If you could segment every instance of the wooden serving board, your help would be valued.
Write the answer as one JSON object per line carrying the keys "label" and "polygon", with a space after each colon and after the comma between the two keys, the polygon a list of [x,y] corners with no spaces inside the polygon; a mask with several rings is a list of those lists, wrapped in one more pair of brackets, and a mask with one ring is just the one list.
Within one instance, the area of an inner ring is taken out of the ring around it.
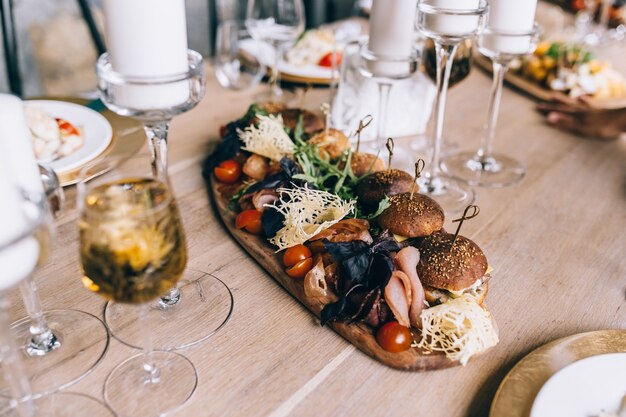
{"label": "wooden serving board", "polygon": [[[219,184],[212,179],[209,189],[215,209],[226,228],[234,238],[265,270],[269,275],[319,319],[321,311],[324,305],[320,301],[310,299],[304,295],[303,280],[290,278],[284,270],[281,258],[264,238],[234,228],[236,214],[228,208],[228,202],[218,190]],[[407,351],[399,353],[390,353],[382,349],[375,339],[371,328],[363,324],[350,324],[334,322],[327,325],[364,353],[390,367],[402,370],[413,371],[423,371],[441,369],[458,366],[460,362],[451,360],[441,353],[426,353],[416,348],[412,348]]]}
{"label": "wooden serving board", "polygon": [[[548,89],[509,70],[504,77],[506,83],[512,86],[516,89],[537,99],[544,101],[551,101],[556,92]],[[592,100],[591,103],[595,109],[613,109],[626,107],[626,96],[625,98],[605,99]],[[487,73],[492,74],[492,64],[491,60],[479,53],[475,53],[473,59],[476,64]]]}

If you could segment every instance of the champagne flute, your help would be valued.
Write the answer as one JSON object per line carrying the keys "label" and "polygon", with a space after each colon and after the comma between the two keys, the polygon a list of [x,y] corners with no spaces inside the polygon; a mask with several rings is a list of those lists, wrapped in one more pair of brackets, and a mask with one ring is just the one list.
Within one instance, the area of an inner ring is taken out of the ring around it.
{"label": "champagne flute", "polygon": [[[166,176],[162,175],[146,175],[145,171],[134,169],[119,160],[101,161],[82,170],[78,187],[80,254],[84,275],[82,279],[84,287],[110,300],[134,306],[143,340],[143,353],[130,357],[112,370],[106,380],[104,390],[105,401],[117,414],[137,416],[161,415],[179,408],[191,397],[197,386],[197,374],[192,362],[178,353],[153,350],[152,334],[156,331],[146,319],[154,300],[174,286],[182,276],[187,262],[187,248],[179,213]],[[102,176],[95,177],[89,173],[103,171],[103,165],[114,170]]]}
{"label": "champagne flute", "polygon": [[436,48],[437,68],[437,84],[436,107],[434,114],[435,132],[430,161],[427,167],[428,172],[424,172],[419,183],[421,192],[434,198],[444,209],[448,213],[454,213],[459,212],[473,202],[475,197],[474,190],[465,184],[443,176],[439,165],[440,161],[443,138],[443,126],[446,102],[446,98],[454,57],[460,43],[480,32],[484,27],[488,8],[485,0],[466,0],[460,3],[438,0],[419,0],[418,4],[417,27],[427,37],[433,39]]}
{"label": "champagne flute", "polygon": [[509,156],[493,153],[493,145],[501,98],[504,77],[511,62],[515,59],[533,52],[537,44],[539,30],[536,24],[533,30],[518,33],[504,32],[489,28],[479,35],[478,42],[479,52],[493,60],[493,81],[488,110],[488,115],[479,149],[474,152],[461,152],[444,159],[442,166],[443,171],[449,175],[473,185],[496,188],[500,188],[517,183],[523,178],[526,172],[525,164]]}
{"label": "champagne flute", "polygon": [[[1,210],[4,221],[0,230],[0,269],[2,273],[0,280],[0,361],[3,367],[4,383],[8,384],[7,390],[12,398],[8,404],[3,404],[0,413],[4,416],[32,417],[45,415],[66,416],[113,417],[111,410],[93,398],[81,394],[61,393],[46,395],[34,392],[23,362],[24,355],[16,347],[14,335],[9,326],[10,315],[9,313],[8,290],[30,277],[45,254],[49,236],[48,212],[44,195],[28,194],[8,182],[6,175],[3,171],[0,175],[0,193],[4,198]],[[51,372],[58,377],[59,372]]]}
{"label": "champagne flute", "polygon": [[269,91],[254,98],[258,101],[288,102],[294,99],[294,94],[281,89],[279,65],[284,48],[297,40],[304,30],[305,24],[304,6],[302,0],[248,0],[245,24],[253,38],[270,46],[273,50],[273,64],[269,81],[270,85]]}

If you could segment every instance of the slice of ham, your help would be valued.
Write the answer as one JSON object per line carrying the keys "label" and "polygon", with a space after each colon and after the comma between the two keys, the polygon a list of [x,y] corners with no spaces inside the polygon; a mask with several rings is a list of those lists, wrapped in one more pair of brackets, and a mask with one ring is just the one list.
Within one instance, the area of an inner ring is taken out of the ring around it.
{"label": "slice of ham", "polygon": [[325,272],[324,263],[321,255],[316,255],[315,262],[313,268],[307,273],[304,279],[304,291],[307,297],[319,299],[325,303],[336,300],[336,298],[328,288],[328,285],[325,278],[326,273]]}
{"label": "slice of ham", "polygon": [[385,288],[384,293],[385,300],[399,324],[406,327],[410,327],[409,311],[409,307],[411,304],[411,285],[409,277],[403,272],[399,270],[395,270],[392,274]]}
{"label": "slice of ham", "polygon": [[273,190],[267,189],[263,189],[254,193],[252,197],[252,203],[256,210],[263,212],[267,205],[274,204],[279,197],[277,193]]}
{"label": "slice of ham", "polygon": [[412,292],[412,297],[409,306],[409,317],[411,325],[417,327],[421,327],[421,313],[425,306],[425,297],[423,287],[419,279],[416,268],[420,258],[419,250],[411,246],[407,246],[399,251],[394,259],[394,261],[399,270],[406,274],[409,279]]}

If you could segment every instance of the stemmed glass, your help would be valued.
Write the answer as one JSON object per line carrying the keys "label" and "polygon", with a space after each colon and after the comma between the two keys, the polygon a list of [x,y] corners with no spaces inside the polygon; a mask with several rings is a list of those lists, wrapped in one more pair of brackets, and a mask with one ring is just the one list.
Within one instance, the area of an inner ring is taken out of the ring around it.
{"label": "stemmed glass", "polygon": [[[3,367],[4,383],[8,384],[7,390],[12,400],[7,404],[3,404],[0,413],[4,416],[34,417],[44,415],[67,416],[111,417],[113,414],[110,409],[95,399],[81,394],[61,393],[46,395],[35,393],[31,384],[33,378],[28,376],[23,361],[24,355],[16,347],[14,335],[9,326],[10,315],[7,291],[19,282],[23,282],[33,273],[46,251],[49,238],[49,218],[44,195],[27,195],[3,181],[0,185],[0,193],[8,200],[3,201],[2,215],[11,214],[9,227],[4,226],[0,232],[0,268],[3,272],[0,281],[0,357]],[[66,351],[60,356],[71,362],[71,358]],[[51,373],[60,379],[64,376],[57,371]],[[75,336],[89,338],[89,335],[81,334]],[[39,369],[45,373],[47,369]],[[66,346],[64,339],[62,346]]]}
{"label": "stemmed glass", "polygon": [[266,71],[266,68],[257,57],[250,53],[246,53],[244,49],[247,42],[253,41],[243,22],[234,20],[228,20],[220,24],[217,29],[216,41],[215,74],[218,81],[222,87],[234,90],[241,90],[254,87],[258,85]]}
{"label": "stemmed glass", "polygon": [[[177,353],[153,350],[152,335],[159,331],[152,326],[147,313],[154,305],[153,301],[177,283],[186,268],[187,252],[185,238],[177,206],[166,176],[162,172],[154,176],[139,168],[114,159],[97,163],[82,169],[77,189],[79,210],[80,254],[84,274],[82,281],[86,288],[118,303],[124,303],[131,307],[126,312],[139,322],[138,329],[143,339],[143,352],[124,361],[112,370],[106,380],[104,390],[105,401],[117,414],[130,416],[161,415],[179,408],[190,398],[197,385],[196,369],[188,359]],[[96,178],[91,172],[101,172],[104,167],[112,169],[109,173]]]}
{"label": "stemmed glass", "polygon": [[493,81],[488,109],[488,115],[483,134],[480,147],[476,152],[462,152],[444,159],[441,166],[445,173],[453,177],[464,181],[471,185],[497,188],[515,184],[523,178],[526,172],[525,164],[505,155],[493,153],[493,145],[501,98],[504,77],[511,62],[515,59],[533,52],[537,44],[539,30],[536,24],[531,32],[508,33],[489,28],[484,30],[478,37],[478,44],[479,52],[491,59],[493,64]]}
{"label": "stemmed glass", "polygon": [[[361,44],[360,53],[360,59],[359,71],[364,77],[373,79],[377,83],[379,92],[379,102],[377,112],[376,122],[378,126],[376,140],[365,145],[365,148],[372,153],[377,153],[384,158],[388,157],[385,146],[386,140],[389,96],[392,87],[395,82],[408,78],[414,74],[418,67],[420,54],[417,48],[412,48],[410,54],[403,56],[382,56],[371,51],[367,42]],[[408,158],[406,154],[402,153],[398,153],[395,157],[396,164],[403,166],[407,164]],[[403,156],[405,160],[401,160]]]}
{"label": "stemmed glass", "polygon": [[270,86],[269,91],[254,98],[258,101],[269,101],[288,102],[294,99],[294,94],[283,90],[280,86],[280,78],[279,63],[285,46],[294,42],[304,30],[305,24],[304,6],[302,0],[248,0],[245,25],[254,39],[267,44],[273,49],[274,57],[270,80]]}
{"label": "stemmed glass", "polygon": [[419,183],[421,192],[432,197],[449,213],[459,212],[473,202],[475,197],[473,189],[467,185],[443,176],[439,165],[443,138],[443,126],[447,91],[456,50],[462,41],[479,33],[484,27],[488,9],[486,0],[469,1],[476,6],[472,8],[446,8],[438,7],[439,0],[420,0],[418,4],[417,27],[425,36],[432,39],[435,43],[437,63],[437,81],[436,110],[434,114],[435,136],[430,161],[427,167],[427,172],[423,172]]}
{"label": "stemmed glass", "polygon": [[[167,134],[170,120],[177,115],[192,109],[202,99],[205,89],[205,78],[201,54],[190,50],[188,54],[188,72],[160,77],[132,77],[116,72],[113,68],[108,54],[104,54],[98,59],[97,67],[100,95],[107,107],[119,115],[132,117],[143,122],[148,140],[153,175],[167,179]],[[183,277],[180,284],[161,294],[157,302],[146,313],[151,326],[155,330],[154,345],[163,351],[184,348],[205,340],[221,327],[228,318],[232,307],[232,301],[228,289],[218,280],[208,275],[199,277],[191,275]],[[108,303],[105,310],[105,321],[114,337],[127,345],[137,348],[142,346],[141,334],[128,324],[127,318],[132,316],[133,308],[113,300]],[[180,326],[187,326],[188,331],[179,332]],[[210,301],[205,294],[212,294]]]}
{"label": "stemmed glass", "polygon": [[[11,329],[22,353],[24,372],[29,381],[30,389],[35,395],[47,394],[74,384],[91,372],[100,362],[108,349],[109,335],[104,323],[96,317],[86,312],[68,309],[43,311],[36,282],[31,274],[21,282],[20,288],[28,316],[13,323]],[[64,194],[55,172],[48,167],[39,166],[44,189],[48,221],[50,232],[52,228],[49,214],[56,214],[61,210]],[[47,258],[47,249],[51,239],[50,234],[41,235],[40,242],[42,249],[39,264]],[[7,395],[3,387],[1,395]]]}

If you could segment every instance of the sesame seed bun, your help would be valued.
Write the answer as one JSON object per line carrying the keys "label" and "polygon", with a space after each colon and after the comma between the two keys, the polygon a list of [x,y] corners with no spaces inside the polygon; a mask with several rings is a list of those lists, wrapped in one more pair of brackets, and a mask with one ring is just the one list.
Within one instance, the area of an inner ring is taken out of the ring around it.
{"label": "sesame seed bun", "polygon": [[373,173],[385,170],[385,164],[380,158],[373,154],[360,152],[353,152],[351,156],[351,170],[355,176],[360,177],[370,173]]}
{"label": "sesame seed bun", "polygon": [[318,133],[309,139],[308,143],[317,145],[320,156],[326,156],[331,160],[338,159],[350,146],[349,141],[345,134],[338,130],[330,128],[328,132],[324,131]]}
{"label": "sesame seed bun", "polygon": [[[404,171],[395,169],[390,169],[376,172],[366,177],[359,182],[356,191],[360,203],[369,206],[377,206],[380,201],[386,196],[390,196],[401,193],[410,192],[413,186],[414,180],[412,176]],[[416,185],[416,192],[418,187]]]}
{"label": "sesame seed bun", "polygon": [[421,282],[426,286],[449,291],[462,291],[468,289],[484,276],[488,266],[486,257],[480,248],[471,240],[459,235],[453,246],[454,235],[447,233],[435,233],[424,238],[420,245],[420,260],[417,266],[417,271]]}
{"label": "sesame seed bun", "polygon": [[389,197],[389,207],[381,213],[377,220],[381,228],[386,229],[395,234],[411,238],[427,236],[439,230],[443,227],[444,219],[444,212],[440,205],[433,199],[425,195],[415,192],[411,199],[411,192],[406,192]]}

